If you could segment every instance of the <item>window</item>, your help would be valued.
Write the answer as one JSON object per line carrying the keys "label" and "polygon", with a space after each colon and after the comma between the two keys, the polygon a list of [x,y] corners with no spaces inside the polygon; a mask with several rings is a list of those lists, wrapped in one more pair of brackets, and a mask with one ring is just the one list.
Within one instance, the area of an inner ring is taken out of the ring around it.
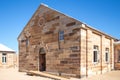
{"label": "window", "polygon": [[60,31],[59,34],[59,40],[64,40],[64,31]]}
{"label": "window", "polygon": [[26,52],[30,51],[29,50],[29,39],[27,39],[25,40],[26,48]]}
{"label": "window", "polygon": [[120,62],[120,50],[117,50],[118,58],[118,62]]}
{"label": "window", "polygon": [[93,62],[96,62],[94,63],[98,62],[98,46],[94,45],[93,49],[94,47],[93,54]]}
{"label": "window", "polygon": [[105,51],[105,61],[108,62],[109,60],[109,48],[106,48]]}
{"label": "window", "polygon": [[26,46],[30,45],[29,44],[29,40],[27,38],[26,40]]}
{"label": "window", "polygon": [[6,53],[3,53],[2,56],[2,63],[6,63],[7,62],[6,57]]}

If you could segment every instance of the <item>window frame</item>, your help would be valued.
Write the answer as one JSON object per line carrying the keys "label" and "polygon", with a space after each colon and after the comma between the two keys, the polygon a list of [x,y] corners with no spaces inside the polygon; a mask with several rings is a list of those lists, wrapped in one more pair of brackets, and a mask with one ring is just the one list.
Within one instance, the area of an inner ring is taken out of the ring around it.
{"label": "window frame", "polygon": [[64,41],[64,31],[59,31],[59,41]]}
{"label": "window frame", "polygon": [[7,54],[6,53],[2,53],[2,62],[3,64],[7,63]]}
{"label": "window frame", "polygon": [[30,45],[29,44],[29,39],[27,37],[26,42],[26,46]]}
{"label": "window frame", "polygon": [[108,63],[109,61],[109,48],[106,48],[105,51],[105,62]]}
{"label": "window frame", "polygon": [[[94,45],[93,48],[93,63],[95,64],[99,62],[99,46],[98,45]],[[95,52],[96,52],[96,53],[95,54]],[[95,60],[95,58],[96,58],[96,59]]]}

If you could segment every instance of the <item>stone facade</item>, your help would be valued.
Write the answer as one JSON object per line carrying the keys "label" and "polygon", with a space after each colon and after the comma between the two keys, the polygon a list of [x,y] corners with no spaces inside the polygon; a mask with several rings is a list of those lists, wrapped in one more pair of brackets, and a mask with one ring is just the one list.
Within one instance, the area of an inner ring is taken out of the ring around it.
{"label": "stone facade", "polygon": [[115,52],[114,56],[115,60],[114,59],[115,64],[114,62],[115,68],[115,70],[120,70],[120,41],[116,41],[118,42],[115,42],[114,47]]}
{"label": "stone facade", "polygon": [[[70,17],[63,14],[57,11],[47,7],[43,5],[40,5],[40,6],[30,20],[21,33],[18,38],[19,46],[19,71],[36,70],[41,71],[45,71],[54,73],[58,74],[62,76],[70,76],[79,77],[88,76],[92,75],[99,74],[109,71],[114,68],[113,49],[114,38],[106,34],[94,29],[83,23]],[[93,48],[96,44],[98,47],[98,52],[99,52],[96,57],[97,57],[97,62],[93,62],[93,54],[95,55],[93,51]],[[106,48],[108,50],[107,59],[109,58],[109,59],[106,63],[105,58],[105,53]]]}
{"label": "stone facade", "polygon": [[[100,33],[100,32],[88,27],[87,29],[87,26],[85,30],[85,28],[80,30],[81,34],[81,51],[80,53],[81,57],[80,55],[81,63],[80,61],[81,67],[80,65],[81,69],[81,77],[94,75],[97,74],[101,74],[112,70],[113,68],[114,70],[114,49],[113,47],[114,39],[109,36],[105,35],[106,34]],[[94,45],[98,46],[98,53],[97,58],[98,56],[98,61],[94,62],[93,59],[94,61],[93,57],[94,59]],[[109,54],[106,56],[106,49],[108,49],[107,53]],[[107,62],[105,59],[106,59],[106,58],[107,56],[108,58]]]}

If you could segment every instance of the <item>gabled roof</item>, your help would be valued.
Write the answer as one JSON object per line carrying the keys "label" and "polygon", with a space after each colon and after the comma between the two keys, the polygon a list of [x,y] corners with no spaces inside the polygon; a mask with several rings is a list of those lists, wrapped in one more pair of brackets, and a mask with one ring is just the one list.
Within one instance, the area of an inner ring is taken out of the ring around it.
{"label": "gabled roof", "polygon": [[32,18],[34,18],[38,11],[40,11],[40,8],[43,8],[41,7],[46,8],[59,13],[64,15],[77,21],[82,23],[84,23],[68,15],[64,14],[61,12],[50,7],[48,7],[48,5],[41,3],[40,5],[34,13],[28,22],[23,29],[19,35],[17,39],[18,40],[22,34],[25,28],[26,28],[29,23],[30,25],[30,20],[31,22]]}
{"label": "gabled roof", "polygon": [[2,44],[0,44],[0,51],[6,51],[15,52],[15,51]]}
{"label": "gabled roof", "polygon": [[50,7],[48,7],[48,5],[42,3],[35,12],[31,18],[23,29],[21,33],[20,34],[17,39],[19,39],[22,34],[22,33],[27,26],[30,22],[33,17],[34,17],[37,12],[38,10],[39,12],[40,7],[42,7],[55,11],[68,17],[80,22],[86,26],[88,28],[98,32],[107,36],[114,39],[114,40],[118,40],[116,38],[112,37],[112,36],[105,33],[92,27],[88,25],[84,22],[82,22],[68,15],[64,14],[63,13],[56,10]]}

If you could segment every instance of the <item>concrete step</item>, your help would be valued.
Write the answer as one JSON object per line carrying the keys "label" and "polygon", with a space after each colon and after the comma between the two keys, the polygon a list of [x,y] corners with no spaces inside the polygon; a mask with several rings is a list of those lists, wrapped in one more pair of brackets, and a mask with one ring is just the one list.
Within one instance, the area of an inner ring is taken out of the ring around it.
{"label": "concrete step", "polygon": [[54,75],[43,72],[35,71],[28,71],[27,74],[33,76],[33,75],[45,77],[57,80],[68,80],[70,79],[59,76]]}

